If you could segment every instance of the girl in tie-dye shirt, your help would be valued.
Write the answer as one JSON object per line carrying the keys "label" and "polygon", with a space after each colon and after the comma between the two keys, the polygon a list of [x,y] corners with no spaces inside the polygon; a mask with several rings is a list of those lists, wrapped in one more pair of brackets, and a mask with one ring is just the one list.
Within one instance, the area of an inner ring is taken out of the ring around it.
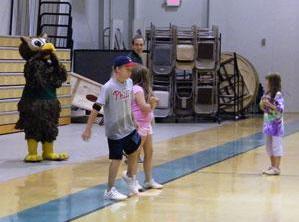
{"label": "girl in tie-dye shirt", "polygon": [[266,93],[262,98],[260,104],[261,109],[264,111],[264,117],[263,132],[266,138],[266,149],[271,161],[271,166],[266,170],[263,173],[267,175],[280,175],[280,166],[281,158],[283,155],[282,137],[284,134],[284,125],[283,120],[284,104],[284,100],[281,91],[281,79],[279,74],[274,73],[267,76],[266,79]]}

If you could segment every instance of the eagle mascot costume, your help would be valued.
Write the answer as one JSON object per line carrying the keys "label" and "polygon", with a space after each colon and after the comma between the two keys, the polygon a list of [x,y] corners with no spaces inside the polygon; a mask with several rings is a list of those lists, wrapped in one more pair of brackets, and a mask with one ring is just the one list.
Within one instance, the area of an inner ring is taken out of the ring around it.
{"label": "eagle mascot costume", "polygon": [[[68,154],[64,153],[55,153],[53,144],[58,134],[58,124],[61,108],[61,106],[56,94],[56,89],[60,87],[67,79],[67,72],[65,68],[58,60],[55,54],[55,47],[50,43],[46,43],[47,35],[45,34],[40,37],[21,37],[21,43],[19,47],[19,53],[26,62],[24,68],[24,75],[26,82],[21,99],[18,104],[19,118],[15,128],[24,130],[28,148],[28,153],[24,161],[27,162],[38,162],[44,160],[60,161],[68,159]],[[38,155],[38,143],[42,142],[42,155]]]}

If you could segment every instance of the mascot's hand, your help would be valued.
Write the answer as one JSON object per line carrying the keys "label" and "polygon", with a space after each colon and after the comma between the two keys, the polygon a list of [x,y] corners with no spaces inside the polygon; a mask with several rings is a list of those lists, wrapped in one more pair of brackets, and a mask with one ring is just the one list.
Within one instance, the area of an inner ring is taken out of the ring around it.
{"label": "mascot's hand", "polygon": [[35,61],[36,60],[40,60],[40,58],[42,58],[50,55],[45,52],[41,51],[37,53],[29,59],[29,63],[31,63]]}
{"label": "mascot's hand", "polygon": [[53,52],[51,52],[50,55],[50,59],[54,65],[58,65],[59,62],[57,57],[55,53]]}

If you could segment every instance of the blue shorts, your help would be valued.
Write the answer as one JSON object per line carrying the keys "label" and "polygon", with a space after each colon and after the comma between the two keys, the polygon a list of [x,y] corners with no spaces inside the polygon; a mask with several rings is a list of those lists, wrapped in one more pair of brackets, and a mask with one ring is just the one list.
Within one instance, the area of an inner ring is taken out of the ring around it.
{"label": "blue shorts", "polygon": [[141,138],[139,134],[138,134],[136,130],[135,130],[127,136],[121,139],[117,140],[113,140],[108,138],[109,154],[109,159],[116,160],[122,160],[123,154],[124,153],[128,155],[129,155],[135,152],[139,147],[141,143]]}

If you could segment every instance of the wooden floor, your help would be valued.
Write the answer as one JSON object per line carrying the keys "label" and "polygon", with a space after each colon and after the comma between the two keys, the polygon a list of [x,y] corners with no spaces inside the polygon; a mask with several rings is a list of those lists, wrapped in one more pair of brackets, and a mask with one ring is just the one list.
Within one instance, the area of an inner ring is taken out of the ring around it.
{"label": "wooden floor", "polygon": [[138,197],[132,198],[125,202],[118,203],[84,217],[77,220],[78,222],[99,221],[107,221],[111,222],[124,221],[136,222],[140,221],[144,222],[163,221],[191,221],[218,222],[228,221],[232,222],[236,221],[249,222],[297,222],[299,217],[299,211],[296,210],[299,199],[299,192],[298,188],[299,180],[299,167],[298,163],[299,151],[298,147],[299,133],[284,138],[284,144],[287,149],[287,154],[284,159],[282,169],[282,175],[278,177],[267,177],[261,175],[261,170],[267,166],[268,160],[265,155],[264,147],[255,150],[199,171],[195,173],[177,180],[166,185],[164,191],[150,191]]}
{"label": "wooden floor", "polygon": [[[101,221],[158,222],[195,221],[214,222],[218,221],[267,222],[298,222],[299,213],[296,209],[299,198],[299,167],[298,163],[299,157],[298,143],[299,139],[299,115],[289,115],[287,118],[288,134],[284,139],[284,143],[286,154],[283,159],[282,170],[282,175],[278,177],[266,177],[261,175],[261,171],[269,165],[265,150],[261,142],[261,118],[254,118],[232,123],[219,127],[174,138],[154,144],[155,154],[155,175],[158,181],[166,182],[165,187],[162,191],[150,190],[123,202],[115,203],[104,201],[102,196],[107,176],[107,167],[109,162],[105,157],[79,164],[72,164],[0,183],[0,222],[13,221],[39,222],[48,221]],[[126,191],[122,182],[118,181],[117,185],[122,190]]]}

